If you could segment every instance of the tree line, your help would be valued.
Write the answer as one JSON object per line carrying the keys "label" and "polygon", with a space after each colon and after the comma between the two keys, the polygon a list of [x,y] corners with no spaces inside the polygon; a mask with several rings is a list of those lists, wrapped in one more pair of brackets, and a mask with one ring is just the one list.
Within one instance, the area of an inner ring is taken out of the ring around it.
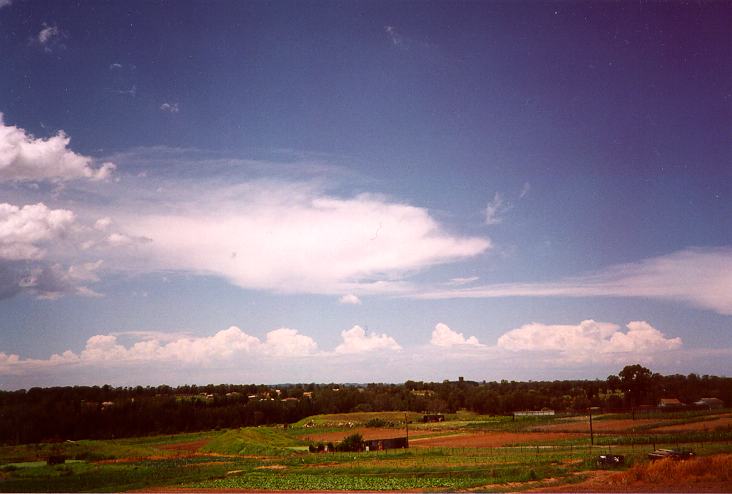
{"label": "tree line", "polygon": [[11,444],[67,440],[114,438],[199,431],[223,428],[293,423],[308,416],[317,414],[378,411],[404,411],[450,413],[463,409],[483,414],[506,415],[515,411],[547,408],[560,412],[584,412],[590,407],[599,407],[610,412],[656,404],[660,398],[676,398],[688,404],[705,397],[718,397],[729,406],[732,402],[732,378],[693,374],[661,376],[637,364],[625,368],[604,380],[518,381],[482,382],[464,380],[436,382],[407,381],[402,384],[343,385],[339,384],[296,384],[275,386],[253,385],[233,385],[129,387],[91,386],[55,387],[13,391],[0,391],[0,443]]}

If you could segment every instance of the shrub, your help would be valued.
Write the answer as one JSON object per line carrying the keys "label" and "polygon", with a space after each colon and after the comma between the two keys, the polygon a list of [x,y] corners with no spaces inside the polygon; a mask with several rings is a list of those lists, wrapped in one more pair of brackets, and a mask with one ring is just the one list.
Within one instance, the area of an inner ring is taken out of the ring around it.
{"label": "shrub", "polygon": [[348,436],[341,441],[338,445],[336,449],[339,451],[349,452],[353,452],[362,451],[363,447],[363,438],[360,434],[356,433]]}

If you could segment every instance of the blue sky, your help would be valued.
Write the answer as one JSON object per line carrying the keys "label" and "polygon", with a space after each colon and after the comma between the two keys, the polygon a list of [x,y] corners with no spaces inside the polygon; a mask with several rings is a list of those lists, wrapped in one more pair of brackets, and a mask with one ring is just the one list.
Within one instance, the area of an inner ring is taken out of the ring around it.
{"label": "blue sky", "polygon": [[0,388],[64,384],[135,384],[232,382],[391,381],[452,378],[491,379],[603,378],[630,363],[641,362],[659,372],[730,374],[732,351],[732,105],[731,8],[724,4],[373,2],[130,2],[118,3],[0,0]]}

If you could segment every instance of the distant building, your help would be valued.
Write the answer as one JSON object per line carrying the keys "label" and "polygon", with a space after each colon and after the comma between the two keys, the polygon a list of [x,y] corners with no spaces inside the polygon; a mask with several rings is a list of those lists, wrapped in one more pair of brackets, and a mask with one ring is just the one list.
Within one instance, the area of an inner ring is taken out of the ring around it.
{"label": "distant building", "polygon": [[677,410],[686,406],[676,398],[661,398],[658,404],[658,408],[665,410]]}
{"label": "distant building", "polygon": [[714,397],[710,398],[702,398],[698,401],[693,404],[697,407],[711,410],[712,409],[719,409],[724,408],[724,402],[717,398]]}
{"label": "distant building", "polygon": [[522,416],[555,416],[555,410],[545,409],[541,410],[517,411],[513,412],[513,417]]}
{"label": "distant building", "polygon": [[423,415],[422,423],[438,422],[442,422],[446,419],[445,418],[443,414],[424,414],[426,415]]}

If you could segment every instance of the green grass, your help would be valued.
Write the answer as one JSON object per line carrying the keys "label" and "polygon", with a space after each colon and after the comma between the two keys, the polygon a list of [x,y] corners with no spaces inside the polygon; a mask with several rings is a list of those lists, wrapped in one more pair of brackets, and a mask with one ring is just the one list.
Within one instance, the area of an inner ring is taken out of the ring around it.
{"label": "green grass", "polygon": [[[496,491],[522,489],[521,483],[531,482],[532,487],[547,485],[555,478],[568,482],[581,480],[583,473],[596,469],[596,456],[605,453],[626,455],[626,467],[647,461],[646,456],[654,447],[690,447],[702,455],[732,451],[730,431],[665,434],[604,434],[595,436],[596,445],[590,449],[587,438],[562,441],[541,441],[538,432],[536,444],[494,448],[417,448],[376,452],[311,454],[305,451],[308,444],[297,438],[308,434],[304,428],[254,427],[222,431],[101,441],[84,441],[0,447],[0,492],[55,492],[118,491],[169,486],[232,488],[266,490],[448,490],[471,489]],[[410,423],[410,430],[431,429],[437,434],[478,431],[517,432],[564,420],[557,417],[521,418],[480,416],[473,414],[456,414],[451,421],[429,424]],[[339,421],[364,423],[375,416],[388,421],[404,420],[401,412],[317,416],[318,433],[328,430],[350,430],[332,426]],[[167,449],[162,446],[206,440],[207,444],[192,457],[185,451]],[[69,459],[65,464],[49,466],[45,461],[49,454],[62,455]],[[124,462],[99,462],[108,458],[125,458]],[[718,441],[700,444],[697,440],[714,438]],[[698,415],[679,418],[698,421]]]}
{"label": "green grass", "polygon": [[404,423],[405,415],[410,422],[421,422],[423,414],[414,412],[393,411],[395,412],[360,412],[336,414],[324,414],[311,416],[301,420],[291,426],[295,428],[305,428],[306,425],[319,428],[326,427],[340,427],[349,423],[355,426],[364,426],[369,420],[378,419],[397,424]]}
{"label": "green grass", "polygon": [[208,452],[235,455],[285,455],[291,452],[291,448],[297,448],[308,445],[295,438],[284,429],[272,427],[259,427],[255,428],[245,428],[230,430],[220,434],[212,439],[202,450]]}

